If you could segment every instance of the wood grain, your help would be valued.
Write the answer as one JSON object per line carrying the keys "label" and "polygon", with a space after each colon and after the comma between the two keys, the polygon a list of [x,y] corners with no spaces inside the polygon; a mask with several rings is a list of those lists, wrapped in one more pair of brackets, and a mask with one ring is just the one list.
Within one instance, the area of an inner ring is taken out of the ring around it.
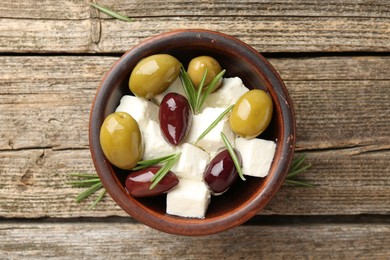
{"label": "wood grain", "polygon": [[[92,211],[87,209],[93,201],[93,197],[79,205],[73,200],[82,189],[69,187],[66,183],[75,179],[70,174],[76,172],[82,172],[95,173],[88,149],[54,151],[50,149],[30,149],[19,151],[0,151],[0,217],[15,218],[58,217],[56,218],[87,216],[94,217],[101,217],[114,215],[127,216],[112,200],[109,196]],[[308,160],[312,165],[311,169],[303,174],[302,178],[316,185],[313,189],[293,186],[283,186],[276,196],[261,214],[298,215],[388,214],[390,210],[390,195],[388,174],[390,170],[389,161],[390,152],[372,153],[351,156],[344,151],[332,151],[330,152],[312,152],[307,154]]]}
{"label": "wood grain", "polygon": [[5,259],[14,258],[23,259],[31,258],[38,259],[42,258],[81,259],[142,259],[146,258],[161,259],[216,259],[222,256],[226,259],[342,259],[350,258],[355,259],[386,259],[390,254],[390,226],[385,224],[322,224],[278,225],[274,226],[262,225],[255,228],[251,226],[242,226],[226,232],[205,237],[186,237],[164,234],[141,225],[132,223],[87,223],[83,222],[69,223],[30,223],[6,222],[0,224],[0,257]]}
{"label": "wood grain", "polygon": [[[324,2],[322,1],[298,1],[284,0],[275,2],[267,0],[255,1],[234,1],[228,0],[208,2],[209,1],[193,1],[169,0],[165,1],[163,6],[159,1],[154,0],[144,1],[133,1],[129,0],[117,1],[112,0],[90,1],[69,0],[65,1],[54,1],[46,0],[42,1],[37,5],[35,0],[23,0],[19,1],[3,0],[0,10],[0,17],[6,18],[57,19],[84,19],[92,17],[97,15],[89,5],[90,2],[96,2],[131,17],[172,16],[264,16],[310,16],[364,17],[389,17],[389,3],[385,1],[341,1],[333,0]],[[105,19],[110,17],[100,12],[99,16]]]}
{"label": "wood grain", "polygon": [[388,18],[332,17],[254,17],[250,16],[218,17],[204,17],[200,21],[198,17],[185,16],[181,17],[149,17],[137,19],[133,22],[129,23],[111,19],[66,20],[26,19],[12,19],[6,18],[0,19],[0,52],[21,53],[61,52],[70,53],[122,53],[146,38],[164,32],[177,29],[194,28],[200,28],[214,30],[234,36],[252,46],[260,52],[343,52],[348,51],[385,52],[390,50],[390,24]]}
{"label": "wood grain", "polygon": [[[390,255],[390,189],[390,106],[390,76],[388,72],[390,58],[386,56],[390,49],[390,2],[378,0],[312,1],[301,0],[217,1],[191,1],[172,0],[162,1],[68,0],[63,1],[3,0],[0,6],[0,96],[0,259],[39,259],[43,258],[68,259],[211,259],[388,259]],[[266,208],[247,224],[217,235],[193,238],[164,234],[140,224],[130,217],[107,196],[93,211],[87,209],[93,199],[77,204],[74,198],[81,190],[67,185],[73,172],[95,172],[88,148],[88,119],[93,97],[103,75],[122,53],[146,38],[162,32],[182,28],[201,28],[219,31],[235,36],[272,57],[270,61],[281,74],[294,101],[298,129],[297,150],[306,153],[312,167],[300,177],[317,185],[310,189],[284,185]],[[90,2],[98,2],[135,19],[132,23],[120,22],[90,7]],[[370,57],[358,52],[377,53]]]}
{"label": "wood grain", "polygon": [[[283,187],[271,203],[261,214],[307,215],[348,214],[388,214],[390,196],[388,174],[390,170],[388,165],[390,144],[389,135],[390,114],[388,103],[390,92],[387,69],[390,62],[388,57],[321,57],[313,58],[269,59],[279,71],[293,97],[297,115],[298,137],[297,143],[298,149],[308,151],[309,161],[313,164],[312,169],[301,176],[317,185],[313,190],[296,187]],[[108,198],[94,211],[87,210],[87,204],[77,205],[73,199],[80,190],[68,187],[64,183],[71,180],[70,173],[79,171],[93,173],[94,169],[89,155],[87,134],[90,106],[100,79],[118,57],[79,56],[2,56],[0,60],[5,65],[0,72],[0,207],[0,216],[8,218],[17,217],[63,217],[125,215],[123,211]],[[355,95],[349,95],[352,88]]]}
{"label": "wood grain", "polygon": [[[389,57],[336,57],[332,58],[322,57],[306,59],[270,59],[271,62],[281,74],[293,98],[297,116],[298,136],[297,145],[299,149],[316,149],[364,146],[371,146],[374,151],[376,145],[389,145],[390,113],[388,102],[390,98],[389,77],[387,72],[390,62]],[[0,110],[0,150],[14,150],[37,147],[58,149],[75,148],[86,148],[88,144],[87,133],[90,107],[96,90],[104,74],[115,61],[117,57],[100,57],[96,56],[28,57],[2,56],[0,62],[4,65],[0,73]],[[350,95],[350,88],[354,89],[354,95]]]}

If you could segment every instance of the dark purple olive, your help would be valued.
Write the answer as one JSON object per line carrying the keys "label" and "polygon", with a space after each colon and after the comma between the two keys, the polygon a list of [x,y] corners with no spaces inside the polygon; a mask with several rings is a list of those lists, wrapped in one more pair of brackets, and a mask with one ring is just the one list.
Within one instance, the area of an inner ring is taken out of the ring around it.
{"label": "dark purple olive", "polygon": [[179,94],[175,93],[168,93],[163,99],[160,105],[159,114],[160,126],[162,134],[165,140],[171,144],[175,146],[180,144],[187,134],[192,120],[192,115],[189,103],[185,97]]}
{"label": "dark purple olive", "polygon": [[[215,194],[213,195],[219,195],[223,193],[235,182],[238,177],[238,173],[233,161],[227,149],[217,154],[211,161],[207,167],[204,173],[203,177],[205,182],[208,186],[210,190]],[[242,167],[242,160],[240,152],[236,149],[234,149],[235,153],[240,164]]]}
{"label": "dark purple olive", "polygon": [[151,183],[152,185],[151,179],[160,169],[160,167],[154,166],[139,170],[131,173],[127,176],[125,184],[127,192],[131,195],[135,197],[148,197],[160,195],[169,191],[177,185],[179,181],[175,174],[170,171],[164,177],[153,189],[150,189]]}

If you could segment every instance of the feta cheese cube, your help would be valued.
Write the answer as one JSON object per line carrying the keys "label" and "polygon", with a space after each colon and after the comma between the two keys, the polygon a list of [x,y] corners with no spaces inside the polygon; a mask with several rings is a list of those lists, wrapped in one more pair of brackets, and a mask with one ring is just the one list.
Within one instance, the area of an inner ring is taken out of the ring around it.
{"label": "feta cheese cube", "polygon": [[153,102],[159,106],[161,102],[165,95],[171,92],[177,93],[182,95],[186,97],[182,84],[179,76],[172,84],[172,85],[168,87],[165,91],[153,97]]}
{"label": "feta cheese cube", "polygon": [[[198,142],[195,144],[210,153],[216,153],[221,147],[225,147],[224,143],[220,134],[222,131],[233,145],[235,137],[234,133],[231,131],[228,120],[228,116],[225,116],[211,131]],[[186,142],[192,143],[196,141],[199,136],[203,133],[206,128],[210,126],[215,119],[223,112],[225,111],[225,108],[205,108],[202,113],[193,116],[192,125],[187,137]]]}
{"label": "feta cheese cube", "polygon": [[152,120],[150,120],[145,128],[141,130],[142,135],[144,143],[144,155],[143,160],[147,160],[169,155],[175,153],[176,148],[167,143],[163,137],[161,133],[160,127],[158,123]]}
{"label": "feta cheese cube", "polygon": [[124,95],[121,99],[119,106],[116,108],[116,112],[125,112],[129,114],[138,122],[140,129],[145,128],[150,120],[158,122],[158,117],[159,109],[157,105],[146,99],[128,95]]}
{"label": "feta cheese cube", "polygon": [[167,204],[166,213],[183,217],[204,218],[210,201],[210,192],[206,186],[204,182],[181,178],[179,181],[179,184],[171,191],[167,195]]}
{"label": "feta cheese cube", "polygon": [[185,143],[178,147],[178,151],[181,151],[182,153],[179,159],[176,163],[170,170],[179,177],[191,179],[201,181],[203,180],[203,174],[206,167],[210,160],[209,154],[201,149],[193,145]]}
{"label": "feta cheese cube", "polygon": [[268,175],[275,152],[276,148],[276,143],[272,141],[254,138],[249,140],[244,138],[238,137],[235,141],[235,145],[241,154],[243,165],[242,170],[244,175],[247,175],[257,177],[264,177]]}
{"label": "feta cheese cube", "polygon": [[205,102],[204,107],[221,107],[226,108],[236,103],[237,100],[245,93],[250,89],[246,88],[242,81],[238,76],[233,78],[224,78],[221,87],[216,91],[208,96]]}

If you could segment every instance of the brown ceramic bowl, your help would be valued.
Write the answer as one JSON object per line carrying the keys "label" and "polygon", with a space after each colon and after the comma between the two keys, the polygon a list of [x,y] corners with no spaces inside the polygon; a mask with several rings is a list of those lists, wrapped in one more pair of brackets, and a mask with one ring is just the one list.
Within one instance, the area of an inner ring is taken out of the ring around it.
{"label": "brown ceramic bowl", "polygon": [[[285,86],[278,74],[263,56],[258,53],[255,49],[233,37],[216,32],[204,30],[178,30],[161,34],[146,40],[130,49],[116,62],[104,77],[94,99],[90,119],[89,135],[92,158],[98,174],[104,186],[115,202],[130,215],[139,221],[155,229],[169,233],[183,235],[205,235],[220,232],[242,224],[264,208],[281,186],[288,171],[293,156],[295,144],[295,121],[292,103]],[[183,218],[169,215],[165,213],[166,207],[165,196],[146,198],[134,198],[127,193],[124,187],[124,180],[127,173],[115,168],[106,160],[100,147],[99,136],[100,128],[105,117],[114,111],[123,95],[130,94],[128,82],[131,71],[142,58],[159,53],[167,53],[173,55],[182,62],[185,67],[192,58],[201,55],[209,55],[217,59],[226,71],[225,77],[239,76],[248,88],[258,88],[268,91],[274,101],[274,115],[270,125],[260,138],[277,141],[276,151],[269,175],[265,178],[247,177],[246,182],[238,180],[223,196],[213,196],[206,215],[204,219]]]}

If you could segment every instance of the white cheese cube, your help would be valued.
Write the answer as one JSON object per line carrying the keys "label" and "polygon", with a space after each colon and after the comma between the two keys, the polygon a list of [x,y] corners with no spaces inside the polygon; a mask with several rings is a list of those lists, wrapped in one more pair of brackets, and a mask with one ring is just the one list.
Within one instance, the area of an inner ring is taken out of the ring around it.
{"label": "white cheese cube", "polygon": [[159,109],[157,105],[146,99],[128,95],[126,95],[121,98],[120,105],[116,108],[116,112],[125,112],[129,114],[138,122],[140,129],[145,128],[150,120],[158,122],[158,117]]}
{"label": "white cheese cube", "polygon": [[203,180],[203,175],[204,171],[210,160],[209,154],[201,149],[193,145],[185,143],[178,147],[178,151],[181,151],[182,153],[179,159],[176,163],[170,170],[179,177],[191,179],[200,181]]}
{"label": "white cheese cube", "polygon": [[204,218],[210,201],[210,192],[206,186],[204,182],[187,179],[183,179],[183,178],[179,180],[179,184],[171,191],[167,195],[167,206],[166,211],[168,214],[175,215],[183,217],[200,218]]}
{"label": "white cheese cube", "polygon": [[235,141],[235,145],[241,154],[243,165],[242,170],[244,175],[247,175],[257,177],[264,177],[268,175],[275,152],[276,148],[276,143],[272,141],[254,138],[249,140],[244,138],[238,137]]}
{"label": "white cheese cube", "polygon": [[147,160],[165,156],[175,153],[176,148],[166,142],[161,133],[160,127],[158,123],[152,120],[150,120],[145,128],[141,130],[142,135],[144,143],[144,155],[143,160]]}
{"label": "white cheese cube", "polygon": [[165,91],[153,97],[152,101],[159,106],[161,102],[165,95],[171,92],[177,93],[183,95],[185,98],[186,96],[182,84],[179,76],[172,84],[172,85],[168,87]]}
{"label": "white cheese cube", "polygon": [[204,107],[221,107],[226,108],[230,106],[235,104],[238,99],[245,93],[250,89],[246,88],[242,81],[238,76],[233,78],[224,78],[221,87],[216,91],[208,96],[205,102]]}
{"label": "white cheese cube", "polygon": [[[231,131],[228,120],[228,115],[226,115],[211,131],[198,142],[195,144],[210,153],[215,153],[221,148],[225,146],[220,134],[222,131],[233,145],[235,137],[234,133]],[[186,142],[192,143],[196,141],[199,136],[203,133],[205,129],[209,127],[213,122],[221,113],[225,111],[225,108],[205,108],[202,113],[193,116],[192,125],[187,137]]]}

